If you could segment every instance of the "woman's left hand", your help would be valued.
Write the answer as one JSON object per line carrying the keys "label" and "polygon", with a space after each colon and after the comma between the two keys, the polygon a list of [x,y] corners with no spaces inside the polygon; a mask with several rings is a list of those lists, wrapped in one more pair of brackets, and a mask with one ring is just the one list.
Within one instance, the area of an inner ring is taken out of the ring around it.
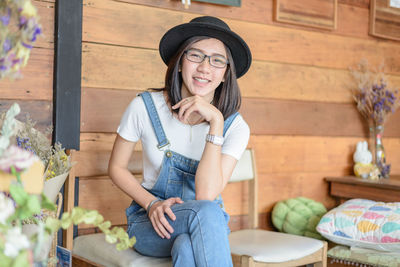
{"label": "woman's left hand", "polygon": [[223,122],[224,121],[222,113],[214,106],[206,101],[200,96],[192,96],[183,99],[173,106],[172,105],[172,109],[179,109],[178,115],[178,119],[182,122],[186,123],[190,115],[194,112],[198,113],[203,119],[210,123],[217,122]]}

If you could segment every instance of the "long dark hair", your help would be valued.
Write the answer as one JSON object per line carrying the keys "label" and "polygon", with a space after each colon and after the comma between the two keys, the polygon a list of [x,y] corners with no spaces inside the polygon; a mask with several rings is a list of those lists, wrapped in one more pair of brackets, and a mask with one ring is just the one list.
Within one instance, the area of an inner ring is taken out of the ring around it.
{"label": "long dark hair", "polygon": [[[216,88],[212,104],[217,108],[218,108],[223,115],[225,119],[234,113],[238,111],[241,105],[241,96],[239,86],[237,82],[236,73],[232,55],[228,47],[224,44],[229,63],[226,70],[225,77],[225,81],[223,82]],[[183,43],[172,58],[170,59],[166,73],[165,80],[165,86],[162,90],[167,90],[168,100],[172,107],[182,99],[181,93],[182,79],[179,69],[183,55],[187,48],[198,41],[211,38],[206,36],[196,36],[188,39]],[[176,109],[174,112],[178,112]]]}

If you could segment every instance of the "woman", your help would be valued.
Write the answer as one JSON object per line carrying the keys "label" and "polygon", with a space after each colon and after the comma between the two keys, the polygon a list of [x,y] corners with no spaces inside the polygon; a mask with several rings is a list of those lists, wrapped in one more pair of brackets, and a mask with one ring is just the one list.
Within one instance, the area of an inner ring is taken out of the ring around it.
{"label": "woman", "polygon": [[[162,59],[168,66],[164,88],[152,93],[144,92],[133,100],[122,117],[109,164],[109,173],[114,182],[118,186],[134,200],[126,211],[128,226],[128,234],[137,238],[135,249],[140,253],[148,256],[165,257],[172,256],[174,266],[232,266],[228,237],[229,230],[228,225],[229,216],[225,213],[220,195],[227,183],[239,158],[247,145],[249,137],[249,127],[238,113],[241,101],[240,93],[236,78],[246,73],[251,63],[251,54],[247,44],[220,19],[207,16],[196,18],[189,22],[172,28],[161,39],[159,49]],[[141,140],[143,151],[143,183],[139,184],[128,169],[129,160],[137,140]]]}

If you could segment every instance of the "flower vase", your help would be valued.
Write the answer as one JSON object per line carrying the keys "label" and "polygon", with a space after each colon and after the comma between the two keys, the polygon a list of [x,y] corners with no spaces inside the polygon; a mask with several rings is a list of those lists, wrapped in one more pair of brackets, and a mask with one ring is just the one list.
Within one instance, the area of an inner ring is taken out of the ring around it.
{"label": "flower vase", "polygon": [[384,131],[384,129],[383,125],[376,125],[374,128],[374,132],[373,134],[375,142],[374,157],[374,161],[376,166],[379,170],[380,174],[380,178],[389,178],[390,170],[390,164],[386,164],[386,156],[382,140]]}

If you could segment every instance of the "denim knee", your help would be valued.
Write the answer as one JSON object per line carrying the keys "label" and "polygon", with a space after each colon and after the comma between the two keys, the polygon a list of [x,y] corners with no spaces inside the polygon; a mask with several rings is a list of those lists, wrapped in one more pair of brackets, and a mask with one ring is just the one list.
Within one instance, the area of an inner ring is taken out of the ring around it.
{"label": "denim knee", "polygon": [[218,204],[213,201],[207,200],[196,200],[195,209],[197,217],[198,216],[206,218],[211,218],[216,219],[214,220],[220,219],[224,220],[224,215],[221,208]]}
{"label": "denim knee", "polygon": [[179,234],[174,241],[173,246],[171,252],[172,257],[173,257],[176,255],[189,253],[188,254],[193,257],[192,255],[193,253],[193,249],[191,244],[191,240],[189,234]]}

